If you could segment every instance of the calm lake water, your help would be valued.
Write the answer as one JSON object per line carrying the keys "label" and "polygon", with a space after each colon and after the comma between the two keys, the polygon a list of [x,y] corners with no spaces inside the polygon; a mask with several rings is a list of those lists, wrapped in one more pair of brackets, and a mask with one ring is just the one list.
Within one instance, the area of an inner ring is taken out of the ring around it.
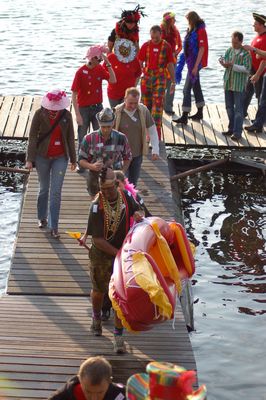
{"label": "calm lake water", "polygon": [[[195,312],[195,331],[190,335],[197,362],[200,383],[206,383],[208,388],[208,400],[266,399],[265,372],[265,294],[266,290],[265,267],[265,186],[261,176],[226,175],[209,173],[197,178],[189,178],[182,182],[183,201],[186,225],[190,238],[197,246],[196,260],[197,270],[194,278]],[[41,95],[52,87],[61,87],[69,93],[75,71],[80,66],[87,47],[91,45],[106,42],[108,35],[123,9],[131,9],[137,6],[135,2],[100,0],[94,3],[86,0],[77,0],[72,2],[45,0],[18,0],[8,1],[0,0],[0,39],[1,53],[0,74],[1,80],[0,95]],[[210,47],[209,66],[201,75],[206,102],[223,102],[222,76],[223,72],[217,60],[230,44],[230,35],[235,30],[242,31],[248,44],[254,35],[252,13],[256,11],[265,14],[265,0],[256,9],[253,1],[246,0],[233,2],[226,0],[219,4],[209,1],[172,1],[156,2],[147,0],[140,5],[145,5],[147,17],[140,20],[140,43],[148,39],[151,25],[160,23],[163,12],[170,10],[176,13],[177,25],[183,38],[186,28],[186,20],[184,16],[189,10],[195,10],[206,21]],[[0,292],[4,292],[16,233],[23,188],[22,177],[8,174],[0,174]],[[5,154],[17,145],[0,143],[1,163]],[[176,89],[176,101],[182,101],[183,82]],[[11,165],[20,165],[18,160]]]}

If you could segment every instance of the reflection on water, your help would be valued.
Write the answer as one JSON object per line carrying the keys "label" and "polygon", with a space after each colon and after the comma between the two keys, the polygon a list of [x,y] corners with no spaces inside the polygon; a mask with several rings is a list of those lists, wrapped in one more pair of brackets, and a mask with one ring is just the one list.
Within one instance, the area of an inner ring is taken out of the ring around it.
{"label": "reflection on water", "polygon": [[185,222],[190,238],[197,246],[196,257],[196,273],[194,277],[195,315],[195,331],[191,336],[199,373],[200,382],[206,382],[209,393],[208,400],[237,400],[241,398],[263,399],[266,392],[264,372],[264,359],[260,354],[266,354],[265,338],[266,288],[266,255],[265,242],[266,236],[265,179],[260,175],[226,175],[209,172],[198,177],[194,176],[182,180],[182,191]]}

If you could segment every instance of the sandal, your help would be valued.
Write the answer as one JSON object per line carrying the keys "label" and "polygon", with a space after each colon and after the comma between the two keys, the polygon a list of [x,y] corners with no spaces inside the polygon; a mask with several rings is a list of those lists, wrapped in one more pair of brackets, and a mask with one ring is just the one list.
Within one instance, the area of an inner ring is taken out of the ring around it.
{"label": "sandal", "polygon": [[51,233],[51,237],[58,239],[60,238],[60,233],[59,235],[58,230],[54,229],[52,229],[50,233]]}

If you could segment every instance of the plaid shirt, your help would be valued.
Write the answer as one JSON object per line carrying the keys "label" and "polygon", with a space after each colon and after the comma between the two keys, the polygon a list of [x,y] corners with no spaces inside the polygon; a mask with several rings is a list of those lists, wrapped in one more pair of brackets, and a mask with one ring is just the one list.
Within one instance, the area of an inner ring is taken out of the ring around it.
{"label": "plaid shirt", "polygon": [[126,136],[122,133],[115,130],[112,130],[109,138],[105,142],[103,136],[100,130],[88,134],[84,137],[80,147],[79,156],[79,161],[83,159],[87,160],[89,163],[93,163],[98,160],[102,160],[104,164],[108,165],[112,165],[114,169],[121,169],[122,167],[123,161],[132,159],[132,155],[130,147]]}

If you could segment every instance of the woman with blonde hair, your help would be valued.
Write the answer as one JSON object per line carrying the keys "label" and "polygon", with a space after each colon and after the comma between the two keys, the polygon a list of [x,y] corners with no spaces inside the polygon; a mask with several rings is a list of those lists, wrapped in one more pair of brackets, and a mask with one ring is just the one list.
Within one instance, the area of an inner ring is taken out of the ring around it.
{"label": "woman with blonde hair", "polygon": [[[203,118],[203,108],[205,104],[200,82],[199,71],[207,66],[208,58],[208,40],[204,22],[195,11],[191,11],[186,16],[188,23],[188,27],[183,46],[183,52],[180,56],[176,70],[176,82],[180,84],[182,71],[186,62],[188,71],[183,91],[183,101],[182,108],[183,112],[181,117],[173,120],[174,122],[179,123],[187,124],[188,117],[194,120],[199,120]],[[197,113],[189,117],[187,116],[191,110],[191,89],[193,89],[196,105],[198,109]]]}
{"label": "woman with blonde hair", "polygon": [[[176,64],[178,54],[182,51],[182,43],[179,31],[174,23],[176,22],[174,13],[168,11],[163,14],[163,19],[161,24],[162,34],[162,38],[168,42],[171,47],[175,62]],[[170,75],[167,80],[166,92],[165,95],[164,110],[167,114],[172,115],[174,114],[173,108],[174,92],[170,93],[171,83]]]}

